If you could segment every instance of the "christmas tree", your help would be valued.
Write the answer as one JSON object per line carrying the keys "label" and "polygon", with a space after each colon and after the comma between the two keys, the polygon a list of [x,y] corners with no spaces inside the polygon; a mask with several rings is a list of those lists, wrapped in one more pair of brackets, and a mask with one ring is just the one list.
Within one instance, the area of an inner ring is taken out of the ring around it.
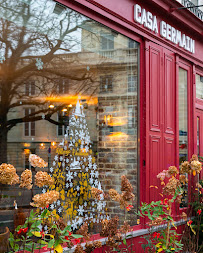
{"label": "christmas tree", "polygon": [[[105,210],[106,203],[103,199],[103,193],[100,200],[96,200],[92,198],[91,189],[93,187],[102,190],[101,185],[98,179],[99,175],[96,162],[93,156],[92,146],[90,138],[90,134],[88,129],[87,124],[83,110],[83,107],[78,100],[75,108],[70,116],[69,125],[66,130],[66,133],[62,141],[56,151],[56,154],[53,163],[53,165],[50,169],[50,174],[55,180],[55,184],[49,190],[56,190],[60,192],[60,200],[50,206],[50,209],[57,215],[61,216],[66,220],[68,225],[71,224],[73,229],[77,229],[84,221],[90,223],[98,223],[103,219],[109,218],[105,213],[104,208]],[[44,192],[47,190],[45,187]]]}

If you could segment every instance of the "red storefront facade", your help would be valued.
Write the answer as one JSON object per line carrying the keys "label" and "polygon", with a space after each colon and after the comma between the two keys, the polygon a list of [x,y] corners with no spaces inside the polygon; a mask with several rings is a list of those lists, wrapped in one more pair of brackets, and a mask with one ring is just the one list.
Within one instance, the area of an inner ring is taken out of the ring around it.
{"label": "red storefront facade", "polygon": [[[203,155],[203,100],[200,98],[196,98],[196,75],[203,76],[203,25],[202,21],[187,9],[176,10],[183,5],[175,1],[164,0],[146,1],[135,1],[129,0],[109,1],[77,0],[73,1],[61,0],[59,2],[71,8],[140,43],[140,64],[139,68],[140,74],[139,86],[140,106],[139,120],[140,138],[140,146],[139,155],[140,159],[139,178],[140,182],[139,187],[140,201],[149,201],[159,199],[157,190],[153,188],[150,189],[150,185],[157,185],[158,183],[156,176],[159,172],[171,165],[179,166],[179,150],[180,146],[179,139],[179,68],[183,69],[187,77],[187,104],[188,158],[195,154]],[[141,224],[136,226],[136,231],[145,228],[143,220]],[[181,32],[182,41],[177,42],[177,31]],[[141,252],[141,248],[136,248],[136,252]],[[179,212],[177,209],[177,221]],[[140,240],[136,237],[135,242]],[[136,10],[134,5],[138,5]]]}
{"label": "red storefront facade", "polygon": [[[1,101],[6,101],[3,105],[6,109],[1,112],[2,123],[0,125],[6,134],[1,130],[1,140],[0,159],[2,163],[9,163],[15,166],[18,174],[29,168],[34,174],[38,171],[29,164],[29,157],[31,153],[38,155],[49,163],[45,170],[56,179],[61,199],[48,207],[59,216],[64,216],[69,225],[75,230],[86,220],[90,219],[95,224],[118,215],[121,222],[124,216],[119,203],[93,201],[90,192],[91,187],[102,189],[106,192],[112,188],[120,191],[121,176],[126,175],[133,187],[135,196],[134,209],[127,213],[130,224],[133,229],[132,235],[134,244],[132,252],[142,252],[140,237],[148,233],[145,220],[141,219],[140,224],[135,213],[141,202],[148,202],[160,199],[159,191],[153,186],[162,186],[156,174],[173,165],[179,167],[180,163],[191,158],[193,154],[203,156],[203,22],[187,9],[177,9],[184,6],[174,0],[73,0],[53,0],[35,3],[29,0],[21,0],[8,16],[7,5],[2,7],[4,18],[3,22],[14,25],[5,32],[16,50],[5,50],[0,57],[2,79],[6,83],[0,83]],[[0,222],[11,230],[15,227],[17,218],[12,215],[16,213],[17,206],[27,210],[34,195],[25,189],[25,200],[21,200],[22,192],[15,186],[3,187],[2,190],[12,197],[0,206],[2,213]],[[176,204],[174,208],[178,229],[184,224],[180,214],[186,210],[190,197],[190,185],[194,183],[189,179],[188,190],[182,205]],[[101,240],[105,246],[105,239],[96,234],[94,237]],[[37,193],[42,192],[38,187],[33,187]],[[25,13],[24,8],[31,11],[32,15]],[[14,89],[6,89],[7,85],[13,85]],[[43,194],[50,188],[46,187],[42,189]],[[13,205],[13,194],[15,198],[15,211]],[[96,249],[95,252],[103,252],[104,249]],[[5,49],[12,44],[6,43]],[[15,70],[13,62],[17,62]],[[26,39],[30,36],[31,43]],[[7,101],[9,94],[12,99]],[[15,93],[10,95],[10,90]],[[66,9],[66,14],[62,13]]]}
{"label": "red storefront facade", "polygon": [[[121,0],[116,2],[112,1],[81,1],[58,1],[61,3],[115,30],[127,36],[140,43],[140,120],[140,155],[140,173],[141,187],[140,192],[142,201],[153,199],[152,195],[147,194],[145,195],[142,189],[142,185],[146,186],[146,190],[153,183],[152,178],[160,169],[165,168],[170,164],[179,165],[178,116],[178,69],[180,67],[186,70],[188,75],[188,109],[189,150],[188,157],[197,152],[197,127],[195,118],[200,116],[200,127],[202,127],[202,117],[203,101],[195,96],[196,92],[195,83],[195,73],[202,75],[203,61],[202,29],[203,25],[201,21],[196,16],[186,9],[180,10],[175,10],[182,5],[175,1],[139,1]],[[162,20],[191,38],[195,41],[194,54],[164,38],[160,34],[160,29],[159,25]],[[157,17],[158,31],[156,34],[148,29],[134,21],[134,4],[138,4]],[[203,137],[200,135],[200,155],[203,155]]]}

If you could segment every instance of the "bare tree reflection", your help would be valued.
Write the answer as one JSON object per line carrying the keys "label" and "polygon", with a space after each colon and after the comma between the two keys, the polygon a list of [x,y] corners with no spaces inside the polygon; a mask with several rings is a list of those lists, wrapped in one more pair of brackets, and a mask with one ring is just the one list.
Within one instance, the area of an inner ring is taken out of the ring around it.
{"label": "bare tree reflection", "polygon": [[[15,125],[25,122],[32,122],[42,120],[42,114],[44,120],[48,121],[55,124],[61,124],[52,118],[52,115],[63,107],[64,103],[58,103],[58,106],[51,110],[48,105],[49,100],[44,98],[55,96],[58,92],[59,79],[75,80],[81,84],[74,90],[75,94],[81,91],[83,87],[92,82],[90,74],[87,70],[78,72],[77,75],[68,68],[72,64],[79,64],[79,58],[76,57],[72,58],[63,57],[65,53],[80,50],[80,36],[79,27],[87,21],[83,16],[69,9],[64,9],[56,4],[52,1],[22,1],[0,0],[0,11],[1,15],[0,22],[0,27],[1,31],[0,36],[0,107],[0,162],[7,162],[7,139],[8,133]],[[9,113],[14,111],[18,108],[31,105],[35,106],[35,111],[27,115],[23,115],[12,118],[9,117]],[[35,91],[35,95],[26,94],[25,89],[25,84],[34,79]]]}

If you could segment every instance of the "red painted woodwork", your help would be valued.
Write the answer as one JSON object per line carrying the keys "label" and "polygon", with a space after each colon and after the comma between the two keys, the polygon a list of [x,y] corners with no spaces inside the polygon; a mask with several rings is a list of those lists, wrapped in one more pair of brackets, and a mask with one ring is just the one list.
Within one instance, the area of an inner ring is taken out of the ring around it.
{"label": "red painted woodwork", "polygon": [[163,74],[164,72],[163,99],[163,108],[164,112],[162,116],[163,118],[164,125],[163,134],[164,140],[163,147],[164,153],[163,164],[164,168],[167,168],[172,165],[175,165],[175,142],[176,116],[175,118],[176,112],[176,100],[175,100],[177,93],[176,95],[175,84],[175,61],[174,54],[170,51],[169,51],[165,49],[163,51],[164,65]]}
{"label": "red painted woodwork", "polygon": [[150,56],[149,54],[150,60],[149,72],[150,78],[149,76],[150,81],[149,86],[149,101],[150,111],[149,115],[150,127],[150,131],[159,132],[161,132],[161,88],[162,82],[160,73],[161,61],[161,49],[150,46]]}
{"label": "red painted woodwork", "polygon": [[[194,144],[195,154],[197,154],[203,157],[203,99],[196,98],[196,86],[194,85],[194,95],[195,93],[194,100],[195,115],[194,120]],[[197,132],[197,116],[199,119],[199,151],[197,148],[197,137],[198,139]],[[193,72],[195,73],[194,77],[194,82],[195,84],[196,80],[195,75],[197,74],[201,76],[203,76],[203,70],[197,70]],[[201,170],[200,178],[203,179],[203,173]]]}
{"label": "red painted woodwork", "polygon": [[[196,110],[196,114],[195,112],[196,118],[196,123],[197,121],[197,117],[199,120],[199,155],[203,157],[203,110],[197,109]],[[198,154],[197,145],[196,147],[196,154]],[[196,134],[197,136],[197,132],[196,130]],[[197,128],[196,129],[197,131]]]}
{"label": "red painted woodwork", "polygon": [[[147,97],[146,106],[147,110],[146,117],[147,124],[146,125],[146,159],[147,183],[146,185],[148,189],[151,185],[155,186],[156,185],[160,186],[160,180],[156,177],[158,173],[167,168],[171,165],[175,165],[175,144],[176,122],[176,103],[175,96],[176,98],[175,85],[175,60],[173,52],[167,50],[153,43],[146,43],[146,61],[149,65],[146,65],[146,91]],[[147,193],[146,200],[149,201],[160,199],[160,195],[158,193],[156,188],[152,187]]]}
{"label": "red painted woodwork", "polygon": [[[164,92],[165,110],[164,115],[174,115],[175,113],[175,105],[174,101],[175,95],[175,84],[174,86],[175,80],[174,81],[175,75],[174,60],[174,56],[165,52],[164,53],[164,67],[166,71],[164,73],[164,81],[166,85],[164,87]],[[174,136],[175,130],[175,121],[173,117],[164,117],[164,132],[167,134],[173,134]]]}
{"label": "red painted woodwork", "polygon": [[[201,99],[196,99],[196,101],[195,108],[196,106],[195,113],[195,117],[194,121],[195,125],[194,130],[194,142],[195,154],[199,155],[199,156],[203,157],[203,100]],[[202,180],[203,178],[203,173],[201,170],[200,177]],[[199,150],[197,145],[197,143],[198,141],[199,143]],[[197,118],[199,122],[199,124],[197,124],[197,123]],[[199,74],[202,75],[202,73]]]}

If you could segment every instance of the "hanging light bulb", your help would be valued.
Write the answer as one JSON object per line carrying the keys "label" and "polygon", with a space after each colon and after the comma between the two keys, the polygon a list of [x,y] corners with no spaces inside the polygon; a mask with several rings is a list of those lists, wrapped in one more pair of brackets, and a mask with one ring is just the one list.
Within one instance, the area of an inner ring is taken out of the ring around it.
{"label": "hanging light bulb", "polygon": [[53,103],[52,105],[51,103],[49,106],[50,109],[53,109],[54,107]]}
{"label": "hanging light bulb", "polygon": [[56,142],[51,142],[51,145],[54,147],[56,144]]}

